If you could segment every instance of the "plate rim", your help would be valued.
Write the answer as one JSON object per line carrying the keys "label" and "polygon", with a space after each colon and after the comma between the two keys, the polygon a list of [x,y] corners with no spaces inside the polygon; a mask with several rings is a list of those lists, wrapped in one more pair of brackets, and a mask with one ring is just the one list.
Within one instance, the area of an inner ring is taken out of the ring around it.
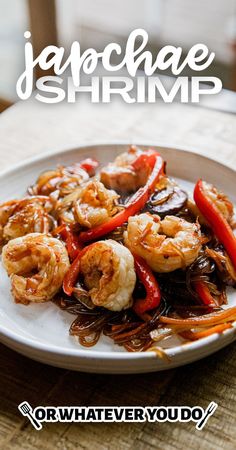
{"label": "plate rim", "polygon": [[[21,335],[0,324],[0,339],[4,344],[4,337],[15,343],[31,349],[67,357],[75,357],[85,359],[110,360],[114,359],[118,361],[146,359],[157,359],[155,351],[137,352],[132,353],[128,352],[104,351],[89,349],[61,348],[53,344],[49,344],[35,340],[29,337]],[[132,141],[125,140],[93,141],[79,144],[70,147],[64,146],[60,148],[56,148],[46,151],[41,154],[35,155],[13,165],[9,168],[0,171],[0,181],[7,176],[13,174],[17,171],[29,167],[38,162],[78,150],[88,150],[94,147],[125,146],[134,145]],[[217,341],[222,340],[226,341],[228,336],[232,336],[232,340],[236,339],[236,322],[234,322],[232,329],[226,329],[223,333],[211,335],[196,341],[186,343],[183,345],[178,345],[164,350],[167,356],[171,358],[180,354],[187,352],[196,351],[209,345]],[[225,168],[233,174],[236,174],[236,169],[213,158],[200,154],[195,146],[187,146],[168,144],[169,142],[141,140],[137,140],[135,145],[140,146],[160,147],[160,148],[179,151],[183,153],[187,153],[192,154],[205,161],[220,167]]]}
{"label": "plate rim", "polygon": [[48,159],[51,157],[78,150],[101,146],[103,147],[114,146],[121,146],[123,145],[128,146],[132,145],[139,146],[162,147],[164,149],[177,150],[183,153],[191,153],[206,161],[210,161],[212,163],[228,169],[232,174],[236,173],[236,166],[235,169],[229,164],[226,164],[220,161],[209,156],[206,156],[198,152],[197,146],[190,146],[174,145],[165,141],[158,141],[158,143],[155,141],[141,140],[133,144],[133,139],[129,141],[127,140],[95,141],[87,142],[84,144],[78,145],[74,145],[68,148],[67,146],[63,146],[60,148],[54,148],[50,150],[44,151],[40,154],[34,156],[28,157],[20,162],[13,164],[10,168],[6,168],[0,171],[0,178],[1,178],[18,170],[31,165],[40,161]]}

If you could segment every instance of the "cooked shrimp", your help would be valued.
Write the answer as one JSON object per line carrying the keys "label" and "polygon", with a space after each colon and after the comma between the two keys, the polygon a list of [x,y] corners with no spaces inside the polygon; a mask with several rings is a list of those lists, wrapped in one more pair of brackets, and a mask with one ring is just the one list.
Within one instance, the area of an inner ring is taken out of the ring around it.
{"label": "cooked shrimp", "polygon": [[117,201],[119,197],[113,190],[106,189],[102,183],[97,180],[91,180],[63,199],[58,208],[59,217],[66,221],[70,221],[71,220],[86,228],[90,228],[105,222],[118,211]]}
{"label": "cooked shrimp", "polygon": [[75,203],[74,207],[74,211],[75,219],[82,225],[86,227],[90,228],[105,222],[112,216],[116,213],[118,209],[117,205],[117,201],[119,197],[113,190],[109,190],[105,188],[103,184],[96,180],[89,182],[80,189],[78,200]]}
{"label": "cooked shrimp", "polygon": [[105,241],[100,241],[90,247],[82,258],[80,264],[81,272],[84,277],[85,284],[89,291],[92,302],[97,306],[101,306],[113,311],[119,311],[127,308],[132,305],[132,293],[134,289],[136,280],[136,276],[134,268],[134,260],[132,254],[127,248],[113,240],[107,240]]}
{"label": "cooked shrimp", "polygon": [[16,200],[11,200],[13,201],[8,201],[0,205],[0,246],[2,246],[3,245],[5,241],[4,236],[4,229],[15,208],[18,201]]}
{"label": "cooked shrimp", "polygon": [[44,302],[50,300],[58,291],[62,285],[63,279],[70,265],[67,252],[64,246],[59,240],[40,233],[32,233],[25,236],[14,239],[3,247],[2,258],[3,264],[8,274],[11,278],[12,292],[16,302],[26,304],[30,302]]}
{"label": "cooked shrimp", "polygon": [[45,196],[35,196],[33,197],[26,198],[19,200],[15,200],[10,202],[6,202],[0,205],[0,216],[1,238],[1,243],[2,245],[10,240],[34,232],[47,233],[53,228],[54,221],[50,213],[53,207],[53,205],[49,198]]}
{"label": "cooked shrimp", "polygon": [[141,154],[146,153],[134,146],[131,146],[128,152],[123,153],[118,156],[113,163],[110,163],[105,167],[101,170],[100,175],[101,182],[108,188],[114,189],[116,191],[120,193],[128,193],[135,192],[139,187],[144,186],[147,180],[151,170],[149,165],[145,164],[139,167],[134,168],[133,164]]}
{"label": "cooked shrimp", "polygon": [[136,254],[144,258],[150,267],[157,272],[170,272],[180,268],[184,268],[192,263],[197,257],[201,248],[201,238],[200,227],[198,223],[190,223],[183,219],[175,216],[167,216],[162,221],[158,215],[152,215],[145,213],[137,216],[129,217],[127,230],[124,234],[125,243],[132,253]]}
{"label": "cooked shrimp", "polygon": [[88,173],[78,163],[71,166],[59,166],[57,169],[48,171],[41,174],[34,185],[29,188],[28,191],[30,195],[49,195],[53,194],[56,198],[63,197],[67,195],[83,183],[89,179]]}
{"label": "cooked shrimp", "polygon": [[[234,208],[232,203],[226,195],[211,184],[204,182],[203,183],[204,192],[206,195],[230,224],[234,223],[233,222]],[[199,217],[200,224],[206,224],[206,221],[200,212],[197,206],[192,200],[188,200],[187,206],[195,217]]]}

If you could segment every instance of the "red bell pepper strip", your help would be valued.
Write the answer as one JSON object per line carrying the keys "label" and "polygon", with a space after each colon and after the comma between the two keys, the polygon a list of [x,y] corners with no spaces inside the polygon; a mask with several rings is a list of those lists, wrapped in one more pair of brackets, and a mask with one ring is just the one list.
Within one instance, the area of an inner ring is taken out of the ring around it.
{"label": "red bell pepper strip", "polygon": [[149,165],[151,169],[154,165],[156,160],[157,153],[158,154],[156,151],[149,149],[149,150],[140,154],[131,165],[134,170],[142,169],[145,165]]}
{"label": "red bell pepper strip", "polygon": [[81,232],[79,236],[79,242],[86,242],[94,240],[99,238],[109,233],[122,224],[127,221],[129,217],[138,213],[145,205],[151,194],[154,190],[157,183],[160,177],[163,173],[164,164],[161,156],[157,153],[152,152],[149,156],[149,161],[152,171],[145,186],[140,188],[134,195],[130,201],[123,210],[113,217],[107,222],[87,231]]}
{"label": "red bell pepper strip", "polygon": [[99,164],[99,163],[96,159],[92,158],[87,158],[83,160],[79,163],[79,164],[81,168],[85,170],[90,176],[93,176],[95,174],[95,170],[96,170]]}
{"label": "red bell pepper strip", "polygon": [[67,231],[66,245],[68,253],[72,261],[76,258],[81,247],[80,247],[78,239],[78,236],[69,228]]}
{"label": "red bell pepper strip", "polygon": [[197,206],[204,217],[207,221],[219,241],[224,247],[230,258],[235,269],[236,269],[236,237],[227,221],[212,201],[208,198],[206,193],[204,191],[204,187],[201,178],[196,184],[194,191],[194,199]]}
{"label": "red bell pepper strip", "polygon": [[161,299],[161,294],[158,283],[153,274],[152,271],[145,261],[141,257],[134,255],[135,270],[139,279],[145,287],[146,292],[146,296],[144,299],[140,299],[136,300],[133,306],[133,310],[135,311],[137,315],[141,315],[148,311],[153,309],[159,306]]}
{"label": "red bell pepper strip", "polygon": [[198,295],[200,299],[203,304],[208,306],[213,307],[217,306],[215,301],[211,294],[209,289],[207,285],[204,281],[196,281],[195,283],[194,281],[194,286],[195,290]]}
{"label": "red bell pepper strip", "polygon": [[71,296],[73,292],[73,289],[76,283],[79,274],[80,268],[80,261],[82,257],[87,251],[87,250],[91,248],[95,243],[94,243],[79,251],[75,260],[74,260],[65,276],[63,282],[63,289],[65,293],[69,296]]}
{"label": "red bell pepper strip", "polygon": [[74,233],[69,225],[63,224],[60,227],[58,232],[64,241],[65,242],[68,253],[69,256],[72,261],[76,258],[78,254],[81,249],[81,245],[79,244],[78,235]]}

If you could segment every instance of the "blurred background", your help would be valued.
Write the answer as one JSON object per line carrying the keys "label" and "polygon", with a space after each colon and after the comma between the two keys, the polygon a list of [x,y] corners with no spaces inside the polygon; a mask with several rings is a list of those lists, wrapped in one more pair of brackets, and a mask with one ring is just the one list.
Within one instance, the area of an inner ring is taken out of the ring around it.
{"label": "blurred background", "polygon": [[[202,42],[217,54],[214,63],[203,75],[218,76],[222,80],[224,88],[236,91],[236,0],[128,0],[23,0],[0,0],[0,65],[1,69],[0,82],[0,98],[1,110],[17,100],[15,86],[17,78],[24,69],[24,45],[25,41],[23,34],[26,29],[31,31],[36,56],[47,45],[52,44],[61,45],[69,49],[73,40],[79,40],[82,48],[94,47],[99,51],[108,43],[114,41],[121,44],[125,43],[128,35],[134,28],[140,27],[148,30],[150,43],[149,49],[155,54],[162,45],[170,44],[183,47],[185,53],[193,44]],[[39,71],[35,76],[42,76]],[[186,73],[182,75],[191,75],[191,73]]]}

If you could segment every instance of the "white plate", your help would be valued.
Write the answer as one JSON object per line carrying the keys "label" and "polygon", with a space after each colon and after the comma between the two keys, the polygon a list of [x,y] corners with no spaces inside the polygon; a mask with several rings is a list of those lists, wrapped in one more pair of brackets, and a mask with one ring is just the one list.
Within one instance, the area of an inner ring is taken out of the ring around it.
{"label": "white plate", "polygon": [[[102,337],[95,347],[88,349],[81,347],[74,338],[70,337],[68,333],[69,325],[75,317],[64,312],[51,303],[26,306],[15,304],[10,293],[10,284],[6,274],[1,265],[0,302],[0,334],[1,342],[13,349],[33,359],[56,366],[81,371],[104,373],[134,373],[164,370],[191,362],[207,356],[232,342],[236,336],[234,328],[226,331],[220,335],[216,334],[198,341],[181,346],[179,340],[173,340],[170,347],[166,351],[171,361],[160,360],[153,352],[137,353],[129,353],[114,345],[111,339]],[[37,177],[43,170],[52,168],[59,164],[69,164],[88,156],[95,157],[103,164],[113,160],[120,152],[127,150],[128,144],[107,144],[88,146],[70,150],[50,153],[46,156],[34,158],[0,175],[0,183],[1,201],[23,196],[27,186],[34,182]],[[194,183],[200,177],[215,184],[230,196],[236,204],[235,183],[235,172],[228,168],[212,160],[185,150],[163,147],[157,147],[167,162],[168,174],[178,179],[183,187],[191,192]],[[236,304],[236,293],[232,291],[228,293],[230,305]]]}

